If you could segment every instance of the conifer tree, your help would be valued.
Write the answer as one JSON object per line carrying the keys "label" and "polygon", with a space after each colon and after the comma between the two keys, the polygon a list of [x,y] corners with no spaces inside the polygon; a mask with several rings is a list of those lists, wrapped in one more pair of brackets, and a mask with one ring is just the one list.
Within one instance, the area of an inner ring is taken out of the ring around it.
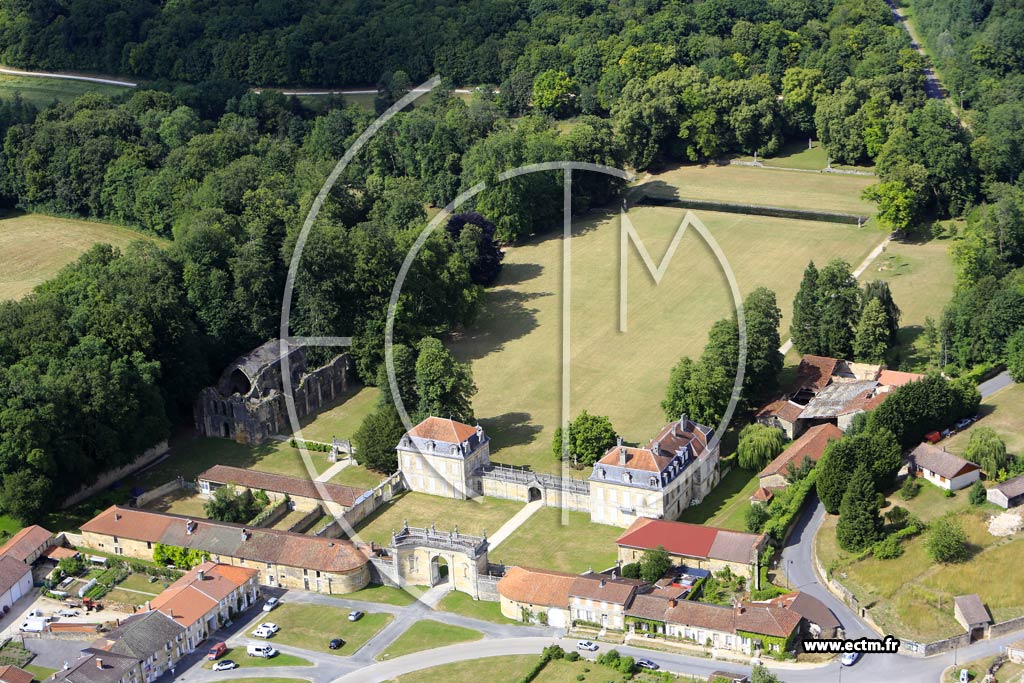
{"label": "conifer tree", "polygon": [[874,481],[865,462],[857,467],[850,479],[840,507],[840,516],[836,530],[837,543],[844,549],[851,552],[860,551],[877,541],[882,524]]}

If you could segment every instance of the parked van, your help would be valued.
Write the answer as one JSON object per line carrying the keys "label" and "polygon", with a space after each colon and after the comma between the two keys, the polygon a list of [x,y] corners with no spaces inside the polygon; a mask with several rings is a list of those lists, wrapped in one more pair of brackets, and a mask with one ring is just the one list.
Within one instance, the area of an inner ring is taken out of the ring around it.
{"label": "parked van", "polygon": [[214,645],[208,652],[207,658],[210,660],[216,660],[225,653],[227,649],[225,643],[219,642]]}
{"label": "parked van", "polygon": [[22,632],[37,633],[41,633],[48,630],[48,624],[46,618],[35,617],[29,616],[23,624],[21,624],[20,629]]}
{"label": "parked van", "polygon": [[252,644],[247,646],[247,652],[248,656],[271,658],[277,655],[277,650],[269,644]]}

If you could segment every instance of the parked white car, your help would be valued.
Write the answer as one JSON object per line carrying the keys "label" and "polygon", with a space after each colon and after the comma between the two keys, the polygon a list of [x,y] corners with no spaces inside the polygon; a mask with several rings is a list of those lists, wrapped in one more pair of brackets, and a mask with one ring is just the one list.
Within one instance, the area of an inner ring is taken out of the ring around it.
{"label": "parked white car", "polygon": [[278,654],[277,650],[268,644],[252,644],[247,646],[247,655],[251,657],[252,656],[268,658],[272,658]]}
{"label": "parked white car", "polygon": [[600,648],[597,644],[591,641],[579,641],[577,644],[577,649],[589,651],[596,651]]}
{"label": "parked white car", "polygon": [[264,622],[257,627],[260,629],[264,629],[268,630],[272,633],[276,633],[280,630],[278,624],[271,622]]}
{"label": "parked white car", "polygon": [[269,612],[276,608],[280,603],[279,599],[275,597],[269,597],[266,601],[262,609],[265,612]]}
{"label": "parked white car", "polygon": [[223,660],[213,664],[212,669],[214,671],[218,671],[231,670],[237,668],[238,664],[232,660]]}
{"label": "parked white car", "polygon": [[254,637],[266,639],[273,636],[274,632],[269,629],[260,626],[253,631],[251,635]]}

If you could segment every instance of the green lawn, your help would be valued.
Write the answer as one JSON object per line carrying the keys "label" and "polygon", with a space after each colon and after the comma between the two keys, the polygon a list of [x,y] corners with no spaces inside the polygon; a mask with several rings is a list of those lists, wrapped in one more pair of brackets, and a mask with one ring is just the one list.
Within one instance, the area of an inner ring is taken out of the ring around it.
{"label": "green lawn", "polygon": [[16,92],[20,93],[23,99],[41,109],[50,105],[55,101],[68,101],[87,93],[97,93],[109,96],[115,96],[130,91],[127,87],[88,82],[39,77],[19,76],[0,74],[0,97],[8,98],[13,97]]}
{"label": "green lawn", "polygon": [[146,574],[133,573],[117,585],[122,588],[155,595],[162,592],[165,580],[160,579],[150,583],[150,576]]}
{"label": "green lawn", "polygon": [[359,465],[350,464],[335,475],[329,481],[332,483],[363,488],[369,490],[375,488],[384,479],[384,475],[373,471]]}
{"label": "green lawn", "polygon": [[[280,626],[280,631],[271,638],[271,643],[278,643],[313,651],[338,655],[351,655],[388,624],[393,618],[392,614],[368,612],[357,622],[348,622],[349,609],[286,602],[268,617],[264,615],[257,617],[246,629],[250,631],[263,621],[272,621]],[[345,645],[337,650],[329,650],[329,641],[335,638],[345,639]]]}
{"label": "green lawn", "polygon": [[[768,157],[758,156],[757,160],[767,167],[775,167],[817,170],[822,170],[827,167],[828,155],[820,141],[814,141],[809,149],[806,140],[797,140],[786,144],[775,154]],[[832,168],[843,169],[855,168],[862,170],[872,170],[870,166],[860,167],[832,164]],[[742,156],[738,159],[745,161],[753,161],[753,156]]]}
{"label": "green lawn", "polygon": [[861,282],[884,280],[888,282],[895,301],[901,310],[901,328],[899,334],[899,346],[889,367],[921,371],[928,369],[928,357],[923,334],[926,317],[939,322],[944,308],[951,298],[955,287],[955,272],[949,252],[950,241],[946,239],[933,239],[923,243],[892,242],[860,278]]}
{"label": "green lawn", "polygon": [[146,505],[146,509],[162,512],[206,518],[205,505],[208,499],[190,489],[181,489],[155,499]]}
{"label": "green lawn", "polygon": [[[188,480],[194,480],[197,475],[216,464],[220,464],[288,475],[309,479],[309,474],[298,450],[282,442],[270,441],[258,446],[243,445],[227,439],[184,436],[171,441],[171,456],[156,466],[139,475],[126,479],[124,485],[128,488],[139,486],[145,488],[159,485],[179,475]],[[323,453],[310,453],[314,458]]]}
{"label": "green lawn", "polygon": [[[29,293],[34,287],[51,278],[63,267],[75,260],[92,246],[100,242],[120,247],[137,240],[157,240],[150,236],[115,225],[34,214],[7,214],[0,217],[0,260],[4,267],[0,270],[0,300],[17,299]],[[0,76],[0,96],[3,81]]]}
{"label": "green lawn", "polygon": [[1014,384],[983,400],[980,410],[983,417],[969,428],[940,443],[942,447],[952,452],[960,454],[966,449],[972,430],[980,426],[988,426],[995,430],[1006,444],[1008,452],[1024,457],[1024,412],[1021,408],[1024,403],[1024,384]]}
{"label": "green lawn", "polygon": [[312,419],[304,420],[302,424],[302,438],[316,441],[331,442],[332,438],[350,439],[363,420],[375,407],[379,396],[379,390],[375,387],[357,387],[354,391],[342,397],[329,408],[318,413]]}
{"label": "green lawn", "polygon": [[56,669],[50,669],[45,667],[37,666],[29,664],[22,668],[27,671],[32,673],[35,681],[46,681],[51,675],[57,671]]}
{"label": "green lawn", "polygon": [[416,652],[443,647],[448,645],[482,639],[483,634],[474,630],[426,619],[422,619],[414,624],[386,648],[376,659],[381,660],[391,659]]}
{"label": "green lawn", "polygon": [[933,563],[926,552],[924,536],[919,536],[904,543],[905,552],[900,558],[882,561],[871,557],[858,560],[855,555],[839,549],[835,541],[835,516],[827,516],[816,539],[818,553],[824,567],[852,591],[886,632],[914,640],[928,642],[955,635],[963,630],[953,618],[953,597],[977,592],[998,621],[1024,614],[1024,584],[1006,580],[1004,572],[992,571],[992,567],[1014,567],[1024,563],[1024,535],[997,538],[987,532],[988,521],[997,508],[987,505],[973,507],[968,504],[966,490],[960,491],[952,498],[947,498],[935,487],[925,483],[917,497],[909,501],[893,496],[889,505],[901,505],[928,522],[946,514],[955,515],[965,529],[972,555],[966,562],[949,565]]}
{"label": "green lawn", "polygon": [[[294,667],[312,666],[312,662],[297,656],[280,652],[274,657],[270,658],[260,657],[251,657],[247,655],[245,648],[228,648],[220,659],[231,659],[237,663],[240,668]],[[206,669],[211,669],[214,663],[213,661],[206,661],[202,666]],[[273,638],[277,640],[279,634]]]}
{"label": "green lawn", "polygon": [[678,521],[696,524],[701,524],[740,531],[746,531],[744,514],[751,504],[749,499],[758,486],[758,479],[755,473],[735,466],[699,505],[685,509]]}
{"label": "green lawn", "polygon": [[356,600],[400,606],[410,605],[415,601],[415,597],[407,591],[394,587],[374,585],[349,594],[340,595],[339,597]]}
{"label": "green lawn", "polygon": [[473,500],[458,500],[417,493],[404,493],[358,524],[356,530],[360,539],[365,542],[374,541],[383,545],[389,544],[393,530],[401,529],[406,520],[411,527],[429,527],[432,523],[439,529],[447,531],[458,525],[460,532],[471,535],[479,535],[485,530],[492,535],[525,504],[520,502],[490,498],[481,498]]}
{"label": "green lawn", "polygon": [[716,166],[682,165],[654,175],[643,182],[663,183],[677,189],[679,198],[730,202],[873,215],[875,211],[875,204],[861,197],[863,190],[878,181],[875,177],[832,174],[801,174],[740,166]]}
{"label": "green lawn", "polygon": [[[584,411],[608,416],[627,442],[646,442],[665,422],[660,406],[670,369],[682,355],[699,356],[713,321],[731,314],[731,297],[719,265],[695,230],[688,230],[660,284],[655,286],[634,249],[628,259],[628,332],[619,332],[619,215],[592,214],[577,222],[572,242],[571,377],[570,414]],[[484,305],[475,324],[448,340],[457,358],[471,363],[479,393],[474,397],[474,411],[492,439],[492,459],[506,464],[529,465],[539,471],[558,472],[562,465],[551,453],[551,442],[560,418],[562,241],[558,236],[546,236],[509,249],[497,284],[486,291]],[[842,257],[856,267],[885,236],[874,228],[701,211],[698,215],[719,243],[732,265],[742,294],[762,285],[775,289],[783,316],[782,329],[788,329],[791,304],[809,259],[821,263],[832,257]],[[630,219],[656,264],[660,261],[685,214],[677,208],[644,206],[630,210]],[[793,174],[747,170],[746,183],[758,188],[760,175],[783,176],[793,185]],[[719,169],[708,169],[707,181],[713,184]],[[850,193],[858,197],[860,184],[852,183]]]}
{"label": "green lawn", "polygon": [[[481,679],[486,679],[490,683],[519,683],[538,661],[537,655],[516,655],[464,661],[430,668],[400,676],[396,683],[480,683]],[[481,675],[485,670],[486,676]]]}
{"label": "green lawn", "polygon": [[482,600],[474,600],[469,594],[459,591],[450,591],[437,605],[438,610],[455,613],[474,618],[501,624],[512,624],[519,623],[504,616],[500,610],[500,603]]}
{"label": "green lawn", "polygon": [[616,539],[624,532],[622,528],[591,523],[587,513],[570,512],[567,525],[562,524],[562,509],[545,507],[539,510],[498,547],[489,553],[492,562],[578,573],[591,569],[599,571],[612,567],[617,559]]}

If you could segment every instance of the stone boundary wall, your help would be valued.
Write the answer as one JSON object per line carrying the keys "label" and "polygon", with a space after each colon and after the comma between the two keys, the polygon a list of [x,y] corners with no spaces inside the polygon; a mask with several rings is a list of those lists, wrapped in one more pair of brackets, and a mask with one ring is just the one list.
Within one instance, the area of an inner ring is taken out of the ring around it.
{"label": "stone boundary wall", "polygon": [[308,531],[312,525],[326,514],[321,506],[317,505],[313,510],[296,522],[288,529],[289,532],[300,533],[304,533]]}
{"label": "stone boundary wall", "polygon": [[81,488],[62,502],[61,508],[65,509],[82,501],[126,476],[146,467],[160,460],[169,451],[168,442],[164,440],[148,449],[132,462],[115,469],[100,474],[96,481]]}
{"label": "stone boundary wall", "polygon": [[287,516],[290,511],[287,499],[281,499],[277,503],[273,503],[269,508],[260,513],[257,517],[250,521],[248,525],[257,528],[271,528],[282,519]]}
{"label": "stone boundary wall", "polygon": [[[964,647],[973,643],[970,633],[964,633],[953,637],[929,643],[921,643],[901,638],[900,652],[914,657],[928,657]],[[815,549],[814,560],[819,577],[828,590],[853,610],[875,631],[881,635],[886,634],[872,618],[868,609],[862,608],[854,594],[836,579],[828,578]],[[1024,616],[989,625],[984,631],[984,639],[993,638],[1024,629]]]}
{"label": "stone boundary wall", "polygon": [[183,478],[180,476],[169,482],[140,494],[135,500],[136,507],[144,507],[155,500],[161,497],[181,489],[186,488],[186,484]]}
{"label": "stone boundary wall", "polygon": [[342,517],[349,526],[353,527],[378,509],[383,504],[391,501],[396,495],[404,490],[405,486],[400,472],[396,472],[380,483],[373,489],[366,492],[357,498],[352,507],[344,513]]}

